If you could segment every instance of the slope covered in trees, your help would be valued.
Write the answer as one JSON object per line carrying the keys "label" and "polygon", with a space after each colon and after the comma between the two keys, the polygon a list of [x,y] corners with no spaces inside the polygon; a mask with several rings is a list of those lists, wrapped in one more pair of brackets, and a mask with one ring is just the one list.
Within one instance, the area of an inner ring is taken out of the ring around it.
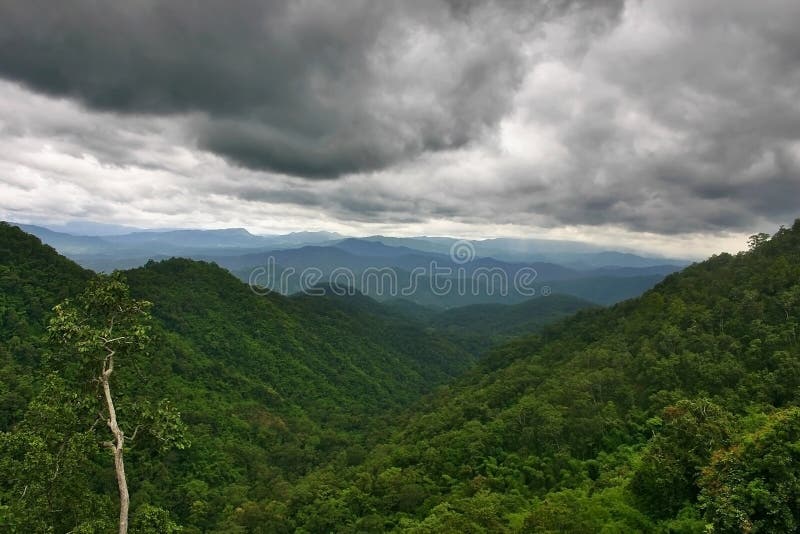
{"label": "slope covered in trees", "polygon": [[[439,327],[422,328],[419,323],[366,297],[260,296],[214,264],[175,259],[125,272],[133,298],[152,301],[154,351],[143,352],[135,365],[115,372],[114,390],[120,405],[148,411],[133,399],[152,399],[152,407],[171,415],[164,398],[181,414],[188,448],[163,450],[153,442],[133,441],[125,452],[132,511],[131,532],[172,532],[179,523],[185,532],[653,532],[785,532],[798,530],[800,482],[800,221],[769,239],[754,239],[750,253],[717,256],[673,275],[641,297],[606,309],[587,309],[534,335],[524,336],[496,348],[469,370],[470,360]],[[0,224],[1,324],[0,528],[21,532],[108,532],[116,515],[114,471],[110,455],[93,437],[81,399],[97,385],[74,379],[69,366],[69,350],[55,348],[44,340],[52,306],[83,291],[92,275],[16,229]],[[475,315],[475,331],[490,327],[495,318]],[[396,412],[439,384],[438,389],[402,412]]]}
{"label": "slope covered in trees", "polygon": [[[800,400],[800,220],[790,229],[781,229],[771,240],[755,239],[750,253],[719,255],[671,276],[640,298],[602,310],[584,311],[537,336],[519,339],[499,348],[464,378],[434,394],[396,423],[395,432],[356,466],[338,463],[317,471],[296,485],[285,508],[287,530],[358,532],[396,530],[418,532],[655,532],[789,532],[798,529],[800,486],[800,415],[795,407]],[[242,511],[242,524],[253,524],[277,503],[266,501]]]}
{"label": "slope covered in trees", "polygon": [[[213,362],[209,381],[231,369],[269,384],[277,398],[300,406],[320,418],[342,417],[356,420],[367,411],[390,408],[417,398],[421,393],[465,370],[472,362],[448,342],[397,316],[374,313],[381,306],[364,296],[342,298],[288,297],[277,294],[257,295],[226,271],[212,264],[182,259],[173,259],[125,272],[134,296],[155,302],[153,313],[170,336],[177,336]],[[200,369],[182,369],[180,375],[185,376]]]}
{"label": "slope covered in trees", "polygon": [[509,305],[495,304],[481,304],[449,309],[428,318],[428,324],[437,332],[448,337],[471,352],[477,354],[481,354],[491,347],[506,342],[515,337],[532,334],[559,319],[566,318],[583,309],[595,307],[593,303],[568,295],[556,295],[535,298],[516,304]]}
{"label": "slope covered in trees", "polygon": [[71,261],[59,255],[50,247],[42,244],[38,239],[4,223],[0,223],[0,429],[7,428],[20,417],[34,389],[30,373],[22,371],[38,365],[44,345],[42,339],[51,309],[64,298],[77,294],[93,274],[81,268]]}
{"label": "slope covered in trees", "polygon": [[[134,298],[152,301],[154,349],[140,357],[137,367],[116,370],[114,380],[123,404],[126,398],[169,399],[182,414],[191,448],[156,456],[134,444],[126,456],[132,511],[166,509],[190,531],[224,527],[235,507],[257,498],[280,496],[293,479],[339,452],[357,459],[363,452],[364,433],[388,411],[406,404],[468,367],[472,361],[450,343],[395,315],[370,313],[371,301],[359,305],[327,299],[315,301],[272,295],[258,296],[229,273],[211,264],[174,259],[124,273]],[[2,359],[0,466],[0,524],[10,524],[20,531],[37,531],[45,524],[63,532],[76,527],[102,532],[116,513],[108,496],[115,494],[110,458],[98,443],[64,448],[68,436],[86,436],[95,413],[81,416],[67,399],[54,407],[49,401],[93,389],[92,383],[72,378],[68,367],[55,365],[54,348],[46,343],[45,327],[52,307],[64,298],[79,295],[92,275],[17,229],[3,224],[0,228],[2,329],[0,352]],[[42,473],[29,463],[34,457]]]}

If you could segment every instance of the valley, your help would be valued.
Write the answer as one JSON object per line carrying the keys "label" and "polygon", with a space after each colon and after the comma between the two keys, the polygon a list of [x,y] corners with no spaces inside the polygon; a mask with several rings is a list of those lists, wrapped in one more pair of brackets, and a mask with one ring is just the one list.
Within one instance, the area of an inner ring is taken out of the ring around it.
{"label": "valley", "polygon": [[[154,262],[120,273],[134,298],[152,301],[154,346],[134,368],[121,369],[117,384],[122,394],[168,399],[180,414],[190,446],[156,456],[133,445],[128,456],[133,510],[169,510],[170,521],[185,531],[318,532],[590,531],[610,523],[625,531],[700,528],[707,522],[727,522],[719,484],[743,484],[727,477],[717,458],[760,429],[795,424],[797,336],[800,222],[745,254],[718,256],[671,275],[640,297],[606,308],[571,296],[554,294],[514,304],[485,303],[441,310],[399,298],[382,303],[360,293],[308,295],[257,294],[226,270],[212,263],[179,258]],[[68,367],[60,371],[44,334],[51,308],[62,299],[77,296],[93,275],[14,226],[0,225],[2,391],[0,441],[4,522],[33,531],[55,524],[57,530],[112,515],[103,503],[112,480],[100,450],[71,459],[71,470],[45,483],[64,451],[46,436],[79,436],[89,422],[79,403],[63,405],[75,415],[41,427],[42,412],[30,412],[58,387],[70,388]],[[750,520],[769,526],[779,520],[747,507]],[[748,500],[747,488],[734,485],[725,488]],[[705,440],[702,453],[692,445],[685,440]]]}

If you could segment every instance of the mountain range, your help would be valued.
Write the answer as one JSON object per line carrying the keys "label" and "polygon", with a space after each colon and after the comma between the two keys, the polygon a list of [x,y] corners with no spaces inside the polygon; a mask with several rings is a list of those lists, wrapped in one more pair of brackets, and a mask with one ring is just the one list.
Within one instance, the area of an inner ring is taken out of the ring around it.
{"label": "mountain range", "polygon": [[[665,277],[689,264],[686,260],[647,257],[624,252],[602,250],[589,244],[544,240],[496,239],[469,241],[438,237],[396,238],[378,236],[351,238],[328,232],[301,232],[283,235],[256,236],[243,229],[144,231],[113,233],[103,227],[98,230],[104,235],[75,235],[29,225],[17,225],[83,266],[99,272],[138,267],[151,260],[183,257],[213,262],[229,270],[244,281],[258,283],[285,294],[296,293],[320,282],[340,282],[381,300],[402,297],[427,306],[447,308],[480,303],[519,303],[537,294],[556,292],[571,295],[600,304],[610,304],[638,295]],[[520,274],[526,274],[528,286],[522,291],[513,281]],[[458,246],[467,255],[463,258],[452,256]],[[459,290],[438,290],[442,287],[453,287]],[[330,280],[338,271],[339,280]],[[274,272],[262,273],[268,266]]]}

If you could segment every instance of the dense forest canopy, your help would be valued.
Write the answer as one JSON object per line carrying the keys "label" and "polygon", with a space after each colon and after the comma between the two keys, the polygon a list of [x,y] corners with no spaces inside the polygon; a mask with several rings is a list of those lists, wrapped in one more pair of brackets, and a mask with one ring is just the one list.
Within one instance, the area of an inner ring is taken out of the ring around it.
{"label": "dense forest canopy", "polygon": [[[210,263],[175,258],[120,273],[133,298],[153,302],[149,329],[154,343],[136,357],[136,365],[115,371],[114,386],[129,417],[166,410],[185,424],[184,447],[159,448],[159,439],[134,440],[126,453],[131,493],[131,532],[458,532],[790,532],[800,527],[800,343],[800,221],[770,237],[754,237],[747,253],[718,255],[670,276],[641,297],[603,309],[570,298],[540,299],[501,309],[483,306],[434,313],[399,303],[380,304],[365,296],[291,297],[255,294],[228,272]],[[1,224],[0,239],[0,528],[15,532],[107,532],[114,529],[117,507],[112,458],[94,435],[88,404],[98,385],[72,373],[68,352],[48,341],[46,328],[58,303],[81,296],[93,275],[17,228]]]}
{"label": "dense forest canopy", "polygon": [[557,532],[640,531],[704,532],[790,532],[798,528],[798,401],[800,397],[800,331],[800,220],[790,229],[782,228],[769,240],[761,236],[747,253],[716,256],[670,277],[642,297],[602,310],[583,311],[537,335],[498,347],[465,377],[442,389],[399,420],[395,432],[356,466],[334,465],[318,470],[299,483],[287,506],[294,526],[305,530],[450,532],[513,531]]}
{"label": "dense forest canopy", "polygon": [[[167,396],[182,413],[190,429],[192,448],[151,460],[148,451],[131,448],[130,475],[134,508],[148,503],[205,502],[203,526],[214,525],[228,507],[242,500],[224,496],[234,490],[243,498],[286,483],[335,453],[353,447],[352,454],[360,454],[367,419],[406,404],[470,366],[472,360],[446,339],[425,332],[413,322],[390,312],[372,313],[378,304],[363,296],[338,301],[328,298],[310,301],[276,295],[259,296],[225,270],[206,263],[175,259],[123,273],[134,297],[153,301],[152,347],[135,368],[118,370],[117,383],[136,395],[157,400]],[[66,396],[69,389],[63,369],[54,364],[53,347],[47,343],[45,329],[53,307],[66,297],[78,296],[92,275],[16,228],[2,224],[2,329],[3,387],[0,393],[3,431],[31,427],[44,397],[53,395],[53,379]],[[25,477],[26,453],[13,442],[14,433],[8,433],[3,464],[10,488],[11,515],[22,521],[20,529],[38,529],[30,507],[34,490]],[[81,499],[105,496],[114,477],[97,477],[98,486],[86,482]],[[67,525],[55,522],[83,519],[64,516],[52,502],[38,517],[68,531]],[[99,451],[95,451],[74,469],[108,469]],[[59,443],[47,443],[47,461],[54,470],[59,462]],[[202,499],[189,499],[184,492],[198,484],[205,488]],[[75,420],[75,428],[58,428],[62,435],[85,431],[83,420]],[[181,504],[170,511],[186,517],[187,509]],[[25,492],[25,500],[12,497],[15,491]],[[87,519],[97,510],[87,507]],[[90,387],[79,381],[77,389]]]}

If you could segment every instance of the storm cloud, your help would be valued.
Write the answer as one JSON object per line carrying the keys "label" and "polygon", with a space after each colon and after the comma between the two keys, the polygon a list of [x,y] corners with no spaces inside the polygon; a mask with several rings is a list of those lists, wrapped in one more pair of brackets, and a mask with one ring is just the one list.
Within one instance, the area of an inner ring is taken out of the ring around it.
{"label": "storm cloud", "polygon": [[344,231],[542,235],[637,239],[636,234],[707,244],[711,253],[726,238],[791,223],[800,211],[800,3],[790,0],[493,1],[341,2],[139,0],[130,2],[10,0],[0,3],[0,105],[0,208],[7,216],[112,219],[121,223],[212,226],[231,225],[263,229],[323,228]]}
{"label": "storm cloud", "polygon": [[35,0],[0,3],[0,74],[48,94],[75,98],[91,108],[126,113],[165,114],[200,113],[194,129],[199,145],[244,166],[311,178],[330,178],[353,172],[376,170],[424,152],[459,148],[486,135],[506,112],[523,73],[521,43],[548,21],[585,11],[597,27],[620,13],[622,2],[586,2],[562,0],[540,4],[517,3],[416,1],[412,2],[243,0],[199,3],[193,0],[117,1],[74,0],[59,1]]}

